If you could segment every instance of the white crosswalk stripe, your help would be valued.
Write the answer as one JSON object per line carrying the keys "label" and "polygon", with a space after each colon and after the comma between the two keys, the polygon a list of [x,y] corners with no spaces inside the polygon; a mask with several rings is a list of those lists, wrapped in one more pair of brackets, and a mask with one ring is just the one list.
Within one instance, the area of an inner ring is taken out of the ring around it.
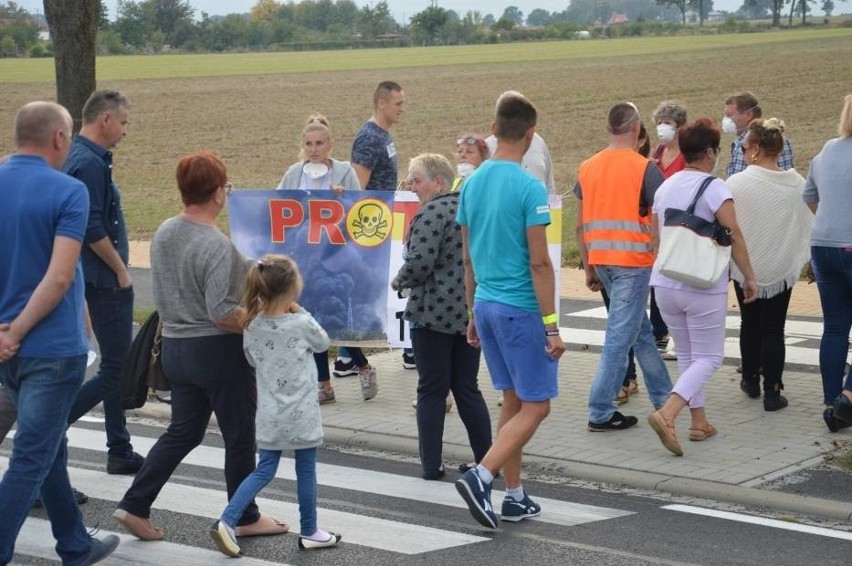
{"label": "white crosswalk stripe", "polygon": [[[818,342],[822,335],[823,326],[821,322],[787,320],[785,327],[786,360],[787,364],[819,365],[819,355]],[[570,322],[568,326],[560,327],[560,335],[566,343],[601,347],[604,343],[605,330],[575,328]],[[607,313],[605,307],[601,306],[562,314],[573,319],[588,319],[600,321],[606,321]],[[725,341],[725,358],[741,359],[738,337],[728,336]],[[726,316],[726,330],[738,330],[740,326],[740,318],[736,316]],[[803,346],[810,341],[811,346]]]}
{"label": "white crosswalk stripe", "polygon": [[[323,527],[343,534],[345,543],[406,555],[415,555],[465,545],[490,542],[489,537],[321,507],[317,512]],[[426,482],[419,478],[357,468],[319,463],[317,472],[320,499],[324,486],[455,508],[466,508],[451,482]],[[157,511],[181,513],[214,519],[220,514],[226,502],[225,491],[168,481],[155,502],[152,516],[156,524]],[[120,560],[124,564],[199,564],[224,557],[216,551],[171,543],[141,544],[124,544],[133,537],[122,536]],[[534,520],[555,525],[570,526],[631,515],[633,512],[537,497],[545,512]],[[105,475],[102,471],[70,466],[69,473],[73,486],[95,498],[118,502],[132,482],[133,477]],[[16,552],[34,557],[55,558],[51,545],[44,545],[51,537],[47,521],[31,518],[26,521]],[[67,434],[69,448],[105,452],[103,431],[71,426]],[[223,468],[225,449],[201,445],[184,458],[183,464],[218,470]],[[262,491],[257,501],[263,512],[286,520],[298,529],[298,504],[263,497]],[[283,458],[276,476],[286,480],[295,480],[293,459]],[[133,448],[145,456],[157,438],[135,435]],[[491,498],[499,506],[504,494],[495,490]],[[181,560],[182,553],[198,553],[192,561]],[[199,545],[208,544],[207,533],[199,534]],[[0,468],[7,468],[8,458],[0,457]]]}
{"label": "white crosswalk stripe", "polygon": [[[141,565],[162,564],[185,566],[207,566],[212,563],[223,563],[231,559],[215,550],[161,541],[154,544],[141,541],[132,536],[117,532],[101,529],[96,536],[100,538],[109,534],[116,534],[122,539],[118,549],[103,564]],[[18,536],[15,548],[16,554],[49,560],[56,560],[56,555],[51,544],[45,543],[53,539],[49,521],[36,518],[28,518]],[[266,561],[243,556],[238,565],[258,566],[283,563]]]}

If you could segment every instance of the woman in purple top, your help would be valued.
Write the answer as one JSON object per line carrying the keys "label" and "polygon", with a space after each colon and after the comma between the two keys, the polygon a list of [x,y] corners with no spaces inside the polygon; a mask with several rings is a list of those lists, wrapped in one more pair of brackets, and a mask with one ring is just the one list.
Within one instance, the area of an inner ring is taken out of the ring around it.
{"label": "woman in purple top", "polygon": [[[679,378],[663,407],[649,416],[649,423],[667,449],[679,456],[684,455],[673,427],[676,417],[688,405],[691,413],[690,440],[701,441],[716,434],[716,428],[708,422],[704,407],[704,387],[723,361],[728,278],[724,276],[708,288],[700,288],[674,280],[660,273],[659,264],[655,263],[650,281],[655,290],[660,311],[677,345]],[[712,119],[701,118],[682,127],[678,133],[679,146],[685,158],[686,167],[665,181],[657,191],[654,199],[652,228],[655,242],[659,241],[665,211],[669,208],[684,210],[688,208],[700,186],[716,168],[720,147],[720,131]],[[744,276],[743,286],[744,302],[749,303],[756,299],[757,286],[744,241],[736,217],[732,195],[722,180],[713,179],[697,203],[694,214],[708,221],[715,220],[730,231],[732,242],[732,258]]]}

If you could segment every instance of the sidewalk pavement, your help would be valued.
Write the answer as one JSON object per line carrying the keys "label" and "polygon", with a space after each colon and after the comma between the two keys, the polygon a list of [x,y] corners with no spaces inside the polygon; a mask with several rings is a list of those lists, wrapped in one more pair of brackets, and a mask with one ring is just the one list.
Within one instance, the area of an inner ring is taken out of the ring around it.
{"label": "sidewalk pavement", "polygon": [[[706,388],[707,414],[720,433],[704,442],[688,442],[689,415],[685,410],[677,422],[677,431],[686,455],[675,457],[661,445],[645,418],[653,410],[640,380],[640,393],[620,408],[621,413],[638,416],[640,424],[626,431],[599,433],[587,432],[587,395],[601,354],[591,352],[586,346],[571,344],[559,365],[560,396],[553,401],[551,412],[525,450],[525,465],[529,471],[668,492],[674,494],[774,509],[852,523],[852,504],[755,488],[762,483],[820,463],[825,455],[852,445],[852,433],[830,434],[821,419],[823,409],[820,374],[790,370],[784,373],[785,392],[791,406],[776,413],[764,412],[761,400],[750,400],[739,388],[740,377],[732,365],[723,365]],[[337,402],[321,407],[327,444],[418,455],[416,418],[410,402],[416,397],[417,372],[401,368],[401,350],[369,356],[378,373],[379,393],[375,400],[362,401],[357,377],[333,379]],[[445,420],[444,457],[448,469],[472,459],[465,432],[455,407]],[[795,286],[789,314],[800,316],[819,314],[819,302],[815,286],[799,285]],[[582,270],[565,268],[562,279],[562,297],[598,300],[598,295],[584,288]],[[484,360],[478,377],[496,428],[499,410]],[[168,405],[152,402],[135,412],[141,416],[169,419]],[[673,379],[677,376],[676,362],[666,362]]]}

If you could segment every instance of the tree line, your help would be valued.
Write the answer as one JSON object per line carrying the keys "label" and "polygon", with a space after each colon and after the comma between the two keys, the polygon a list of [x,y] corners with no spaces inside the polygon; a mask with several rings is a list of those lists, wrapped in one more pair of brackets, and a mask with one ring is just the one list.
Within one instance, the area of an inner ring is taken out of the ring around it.
{"label": "tree line", "polygon": [[[118,0],[116,13],[109,19],[103,0],[85,1],[98,7],[100,16],[97,23],[97,51],[102,54],[119,54],[170,50],[216,52],[240,50],[301,49],[491,43],[510,41],[575,38],[586,29],[599,36],[608,36],[677,33],[675,24],[686,25],[689,15],[701,26],[713,8],[713,0],[571,0],[562,12],[536,8],[525,14],[515,5],[508,6],[498,15],[471,10],[463,13],[434,4],[412,15],[407,22],[398,22],[392,17],[386,1],[359,6],[352,0],[305,0],[299,1],[257,0],[249,13],[214,16],[196,10],[189,0]],[[18,56],[27,53],[31,56],[52,55],[51,45],[39,40],[41,22],[14,2],[0,3],[0,56]],[[816,3],[829,15],[834,9],[834,0],[745,0],[734,16],[740,18],[772,18],[773,25],[779,25],[785,8],[789,10],[790,24],[795,13],[804,19]],[[626,15],[631,24],[621,27],[607,26],[609,20],[615,13]]]}

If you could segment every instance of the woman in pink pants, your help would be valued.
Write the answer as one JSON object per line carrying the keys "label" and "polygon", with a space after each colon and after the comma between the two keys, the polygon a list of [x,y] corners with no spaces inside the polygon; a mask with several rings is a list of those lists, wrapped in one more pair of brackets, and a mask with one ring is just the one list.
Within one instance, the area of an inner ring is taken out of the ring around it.
{"label": "woman in pink pants", "polygon": [[[649,422],[665,447],[678,456],[684,454],[675,432],[675,418],[687,405],[690,409],[691,421],[689,440],[701,441],[716,434],[716,428],[708,422],[704,407],[704,387],[723,361],[728,278],[726,274],[708,288],[700,288],[663,276],[655,263],[650,282],[655,289],[658,307],[677,345],[679,378],[664,406],[649,416]],[[686,161],[686,167],[665,181],[655,193],[652,228],[656,242],[661,232],[665,210],[669,208],[686,210],[704,181],[716,167],[720,148],[720,131],[711,118],[701,118],[680,128],[678,132],[679,147]],[[698,201],[694,214],[708,221],[716,220],[730,231],[732,240],[732,258],[744,276],[745,303],[755,301],[757,287],[741,232],[737,223],[732,195],[723,181],[714,178]]]}

